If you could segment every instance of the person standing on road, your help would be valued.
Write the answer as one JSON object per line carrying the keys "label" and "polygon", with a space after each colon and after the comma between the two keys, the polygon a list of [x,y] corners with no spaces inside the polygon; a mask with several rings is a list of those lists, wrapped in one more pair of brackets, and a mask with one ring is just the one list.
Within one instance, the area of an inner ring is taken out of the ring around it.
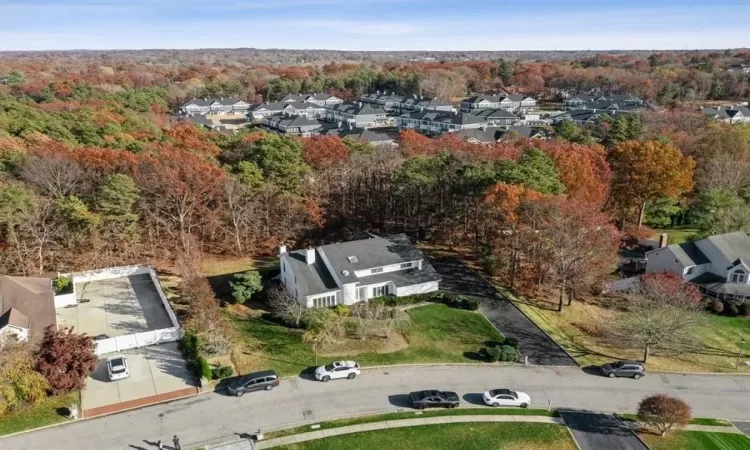
{"label": "person standing on road", "polygon": [[177,450],[181,450],[179,439],[175,434],[173,438],[174,449]]}
{"label": "person standing on road", "polygon": [[158,448],[159,450],[163,450],[163,445],[161,440],[160,439],[157,443]]}

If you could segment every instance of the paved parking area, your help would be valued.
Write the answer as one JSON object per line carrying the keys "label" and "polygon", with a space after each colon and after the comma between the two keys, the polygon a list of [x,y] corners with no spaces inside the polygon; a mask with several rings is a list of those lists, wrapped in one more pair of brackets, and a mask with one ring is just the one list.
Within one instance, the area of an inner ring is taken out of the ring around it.
{"label": "paved parking area", "polygon": [[[81,393],[82,409],[86,418],[92,416],[160,401],[162,396],[183,392],[189,395],[196,392],[193,376],[187,368],[187,364],[180,351],[177,342],[145,347],[112,354],[103,355],[97,368],[87,380],[84,388]],[[106,366],[106,358],[117,355],[127,356],[130,375],[127,379],[116,381],[109,381]]]}
{"label": "paved parking area", "polygon": [[141,274],[85,283],[79,283],[75,285],[76,292],[79,302],[77,306],[56,309],[59,322],[66,326],[73,326],[78,333],[85,333],[96,338],[108,338],[159,329],[168,328],[173,326],[149,274]]}
{"label": "paved parking area", "polygon": [[436,270],[441,276],[440,289],[461,294],[474,296],[483,298],[479,309],[503,335],[515,337],[519,342],[519,350],[530,359],[528,363],[538,365],[575,366],[575,361],[571,358],[547,335],[509,301],[496,292],[495,288],[456,258],[432,258],[431,262]]}
{"label": "paved parking area", "polygon": [[648,450],[635,435],[612,414],[608,414],[581,412],[561,412],[561,416],[571,431],[578,445],[581,450]]}

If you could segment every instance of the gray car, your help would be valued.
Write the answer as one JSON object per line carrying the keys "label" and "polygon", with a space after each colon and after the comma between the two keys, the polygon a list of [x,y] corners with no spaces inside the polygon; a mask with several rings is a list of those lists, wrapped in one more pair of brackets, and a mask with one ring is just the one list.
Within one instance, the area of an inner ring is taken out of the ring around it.
{"label": "gray car", "polygon": [[601,371],[603,375],[610,378],[621,377],[630,377],[636,379],[638,379],[645,376],[645,369],[642,363],[636,361],[624,360],[605,364],[601,366]]}
{"label": "gray car", "polygon": [[239,397],[243,395],[247,392],[262,390],[266,390],[268,391],[279,385],[279,379],[277,375],[274,371],[262,371],[238,377],[229,383],[228,390],[231,395]]}

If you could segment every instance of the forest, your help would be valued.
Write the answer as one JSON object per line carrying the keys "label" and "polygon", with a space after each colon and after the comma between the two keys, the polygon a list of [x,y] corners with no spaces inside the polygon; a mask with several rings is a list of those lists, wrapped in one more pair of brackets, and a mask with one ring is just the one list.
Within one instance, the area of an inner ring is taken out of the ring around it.
{"label": "forest", "polygon": [[[219,52],[208,59],[206,51],[180,52],[173,59],[168,52],[56,53],[3,54],[0,68],[0,273],[26,275],[132,263],[172,264],[186,251],[212,255],[270,256],[282,242],[293,247],[348,238],[362,232],[408,232],[413,238],[469,250],[488,271],[519,285],[553,284],[568,296],[597,287],[611,273],[622,236],[651,237],[647,227],[693,224],[703,235],[750,228],[750,126],[713,122],[697,112],[695,105],[708,101],[727,103],[748,100],[747,72],[750,50],[617,54],[597,53],[536,60],[513,59],[412,61],[402,59],[274,64]],[[448,135],[433,140],[409,130],[399,134],[399,148],[380,148],[352,140],[326,136],[302,138],[272,134],[253,128],[234,134],[207,131],[172,119],[174,107],[190,97],[235,96],[254,102],[298,92],[327,92],[349,99],[374,90],[431,95],[454,100],[470,93],[502,90],[529,94],[554,105],[565,92],[630,92],[664,107],[633,119],[614,120],[583,128],[568,122],[557,127],[551,140],[519,140],[488,145],[471,144]]]}

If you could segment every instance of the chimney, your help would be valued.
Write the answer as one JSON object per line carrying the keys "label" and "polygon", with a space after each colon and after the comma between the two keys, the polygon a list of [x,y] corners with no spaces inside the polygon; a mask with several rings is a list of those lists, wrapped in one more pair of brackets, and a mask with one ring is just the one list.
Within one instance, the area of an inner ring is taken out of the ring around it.
{"label": "chimney", "polygon": [[667,233],[661,233],[659,237],[659,248],[663,248],[667,246],[668,244],[668,237]]}
{"label": "chimney", "polygon": [[314,248],[310,248],[306,250],[306,262],[309,266],[315,262],[315,250]]}
{"label": "chimney", "polygon": [[279,257],[287,252],[287,248],[285,244],[281,244],[279,248]]}

